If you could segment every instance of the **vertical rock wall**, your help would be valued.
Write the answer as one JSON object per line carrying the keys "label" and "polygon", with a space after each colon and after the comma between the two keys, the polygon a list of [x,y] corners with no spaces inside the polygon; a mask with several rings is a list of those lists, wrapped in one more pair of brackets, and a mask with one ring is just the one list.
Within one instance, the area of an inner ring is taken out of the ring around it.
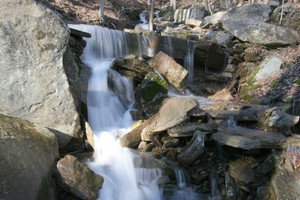
{"label": "vertical rock wall", "polygon": [[78,137],[79,129],[79,117],[69,87],[66,75],[63,67],[62,58],[64,52],[69,38],[69,30],[59,16],[39,2],[34,0],[0,0],[0,47],[0,113],[3,114],[26,119],[30,121],[49,128],[54,131],[58,139],[60,147],[64,147],[72,137]]}

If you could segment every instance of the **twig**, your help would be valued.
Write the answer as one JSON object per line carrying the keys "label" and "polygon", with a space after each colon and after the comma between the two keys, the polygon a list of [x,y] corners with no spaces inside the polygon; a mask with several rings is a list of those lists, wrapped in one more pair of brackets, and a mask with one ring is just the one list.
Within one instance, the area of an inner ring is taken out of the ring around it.
{"label": "twig", "polygon": [[283,10],[284,0],[282,0],[282,5],[280,18],[279,23],[279,25],[281,25],[283,16]]}

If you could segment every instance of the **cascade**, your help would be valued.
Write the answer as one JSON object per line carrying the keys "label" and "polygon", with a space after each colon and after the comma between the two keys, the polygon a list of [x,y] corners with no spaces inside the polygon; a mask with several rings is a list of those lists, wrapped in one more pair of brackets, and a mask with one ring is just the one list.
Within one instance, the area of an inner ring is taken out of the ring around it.
{"label": "cascade", "polygon": [[148,30],[149,28],[148,22],[147,19],[147,14],[144,12],[143,12],[139,14],[140,22],[137,26],[141,28],[141,29]]}
{"label": "cascade", "polygon": [[188,74],[188,84],[190,87],[193,83],[193,76],[194,60],[194,43],[192,41],[188,40],[187,39],[188,45],[188,49],[186,53],[184,61],[184,64],[185,70],[186,68],[189,73]]}
{"label": "cascade", "polygon": [[[133,160],[135,155],[128,149],[121,147],[118,140],[118,136],[124,134],[126,130],[133,122],[130,113],[131,104],[133,101],[133,88],[131,82],[126,78],[121,76],[110,68],[114,59],[119,57],[123,57],[130,53],[137,51],[128,48],[126,35],[122,32],[96,26],[82,25],[68,25],[71,27],[86,32],[91,33],[92,37],[85,40],[87,44],[82,57],[83,62],[91,69],[92,73],[89,82],[87,99],[88,109],[88,116],[90,125],[94,134],[94,140],[95,146],[93,158],[88,164],[91,169],[104,177],[104,183],[98,199],[107,200],[157,200],[162,199],[161,191],[158,186],[157,180],[162,174],[161,169],[137,169]],[[117,81],[109,82],[109,76]]]}
{"label": "cascade", "polygon": [[[110,68],[115,58],[122,57],[131,54],[141,56],[143,51],[149,55],[153,55],[152,49],[145,50],[145,47],[149,42],[145,37],[138,35],[134,47],[130,47],[128,43],[132,44],[132,38],[128,38],[124,32],[109,29],[97,26],[85,25],[68,25],[72,28],[87,32],[91,34],[91,38],[86,39],[87,44],[82,57],[83,62],[90,68],[92,72],[89,80],[87,100],[88,110],[88,117],[90,125],[94,134],[94,140],[95,146],[93,158],[88,164],[91,169],[104,177],[104,182],[98,199],[109,200],[153,200],[168,199],[168,197],[163,197],[163,189],[159,187],[158,182],[164,176],[162,169],[154,168],[150,169],[139,166],[135,161],[139,155],[126,148],[121,147],[118,138],[126,133],[128,128],[133,122],[130,113],[131,105],[134,101],[133,92],[133,85],[129,80]],[[199,195],[190,187],[187,185],[184,173],[180,168],[176,167],[174,169],[177,181],[177,188],[170,198],[176,200],[199,199]],[[191,66],[193,53],[192,50],[187,53],[186,58],[185,66]],[[203,98],[193,96],[196,101],[203,101]],[[189,48],[193,49],[192,44],[189,43]]]}
{"label": "cascade", "polygon": [[146,20],[147,14],[144,12],[143,12],[139,14],[140,22],[140,23],[144,24],[148,24],[147,19]]}
{"label": "cascade", "polygon": [[196,193],[192,188],[188,186],[185,176],[184,171],[180,168],[175,165],[173,165],[173,169],[175,173],[177,184],[178,189],[175,192],[171,197],[170,200],[196,200],[200,198],[199,194]]}
{"label": "cascade", "polygon": [[173,48],[172,41],[170,36],[167,36],[167,46],[169,47],[168,50],[168,55],[173,58],[174,58],[173,52]]}

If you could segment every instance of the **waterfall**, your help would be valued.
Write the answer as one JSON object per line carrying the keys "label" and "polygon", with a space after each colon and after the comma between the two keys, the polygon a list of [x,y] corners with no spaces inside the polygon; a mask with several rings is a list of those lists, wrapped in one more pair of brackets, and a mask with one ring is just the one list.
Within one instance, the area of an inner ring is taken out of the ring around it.
{"label": "waterfall", "polygon": [[180,168],[174,165],[173,164],[173,169],[175,173],[178,188],[175,192],[170,199],[171,200],[198,200],[200,197],[192,188],[188,186],[185,176],[184,171]]}
{"label": "waterfall", "polygon": [[189,72],[188,75],[188,84],[190,87],[193,83],[193,76],[194,60],[194,43],[192,41],[188,40],[187,39],[188,45],[188,49],[186,53],[184,61],[184,65],[185,69]]}
{"label": "waterfall", "polygon": [[147,19],[147,14],[144,12],[143,12],[139,14],[140,22],[137,26],[141,28],[142,29],[147,30],[149,29],[149,25]]}
{"label": "waterfall", "polygon": [[[92,73],[89,80],[87,100],[88,108],[88,117],[90,125],[94,134],[94,140],[95,146],[93,158],[88,164],[91,169],[104,177],[104,183],[99,195],[99,199],[104,200],[157,200],[162,199],[161,191],[158,186],[157,180],[162,174],[162,170],[148,169],[136,169],[133,159],[134,155],[129,149],[120,147],[118,136],[124,134],[126,130],[133,122],[130,113],[131,104],[133,101],[133,89],[132,84],[127,78],[123,77],[116,72],[110,69],[115,58],[123,57],[132,52],[132,50],[128,48],[126,35],[123,32],[95,26],[83,25],[70,25],[70,27],[90,33],[93,37],[86,39],[87,44],[82,57],[83,62],[91,69]],[[114,81],[109,83],[109,77],[113,77]]]}

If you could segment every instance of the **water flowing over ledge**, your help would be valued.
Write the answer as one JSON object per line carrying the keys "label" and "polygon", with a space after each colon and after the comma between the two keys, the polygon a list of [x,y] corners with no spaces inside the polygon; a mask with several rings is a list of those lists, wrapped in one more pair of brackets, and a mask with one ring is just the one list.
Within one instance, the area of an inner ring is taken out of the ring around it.
{"label": "water flowing over ledge", "polygon": [[[139,56],[146,55],[151,57],[155,51],[151,47],[151,41],[146,37],[139,35],[135,35],[135,40],[128,36],[126,33],[97,26],[81,25],[70,25],[71,28],[77,29],[92,34],[91,38],[86,39],[87,45],[82,56],[83,62],[91,69],[92,73],[89,82],[87,99],[88,109],[88,119],[94,134],[95,150],[92,161],[88,163],[91,169],[104,177],[104,182],[103,187],[100,192],[99,198],[106,200],[121,200],[126,199],[135,200],[152,200],[169,199],[169,197],[164,197],[163,189],[159,187],[159,182],[163,175],[163,170],[159,168],[146,168],[137,165],[134,161],[138,155],[126,148],[121,148],[118,137],[126,133],[128,128],[133,122],[130,113],[134,100],[132,83],[127,78],[122,76],[110,68],[114,59],[132,54]],[[171,192],[172,193],[171,199],[197,199],[196,193],[186,185],[183,173],[176,168],[174,170],[176,174],[181,174],[177,178],[179,182],[177,188]],[[184,59],[188,59],[192,56],[188,55]],[[109,77],[113,82],[108,81]]]}

